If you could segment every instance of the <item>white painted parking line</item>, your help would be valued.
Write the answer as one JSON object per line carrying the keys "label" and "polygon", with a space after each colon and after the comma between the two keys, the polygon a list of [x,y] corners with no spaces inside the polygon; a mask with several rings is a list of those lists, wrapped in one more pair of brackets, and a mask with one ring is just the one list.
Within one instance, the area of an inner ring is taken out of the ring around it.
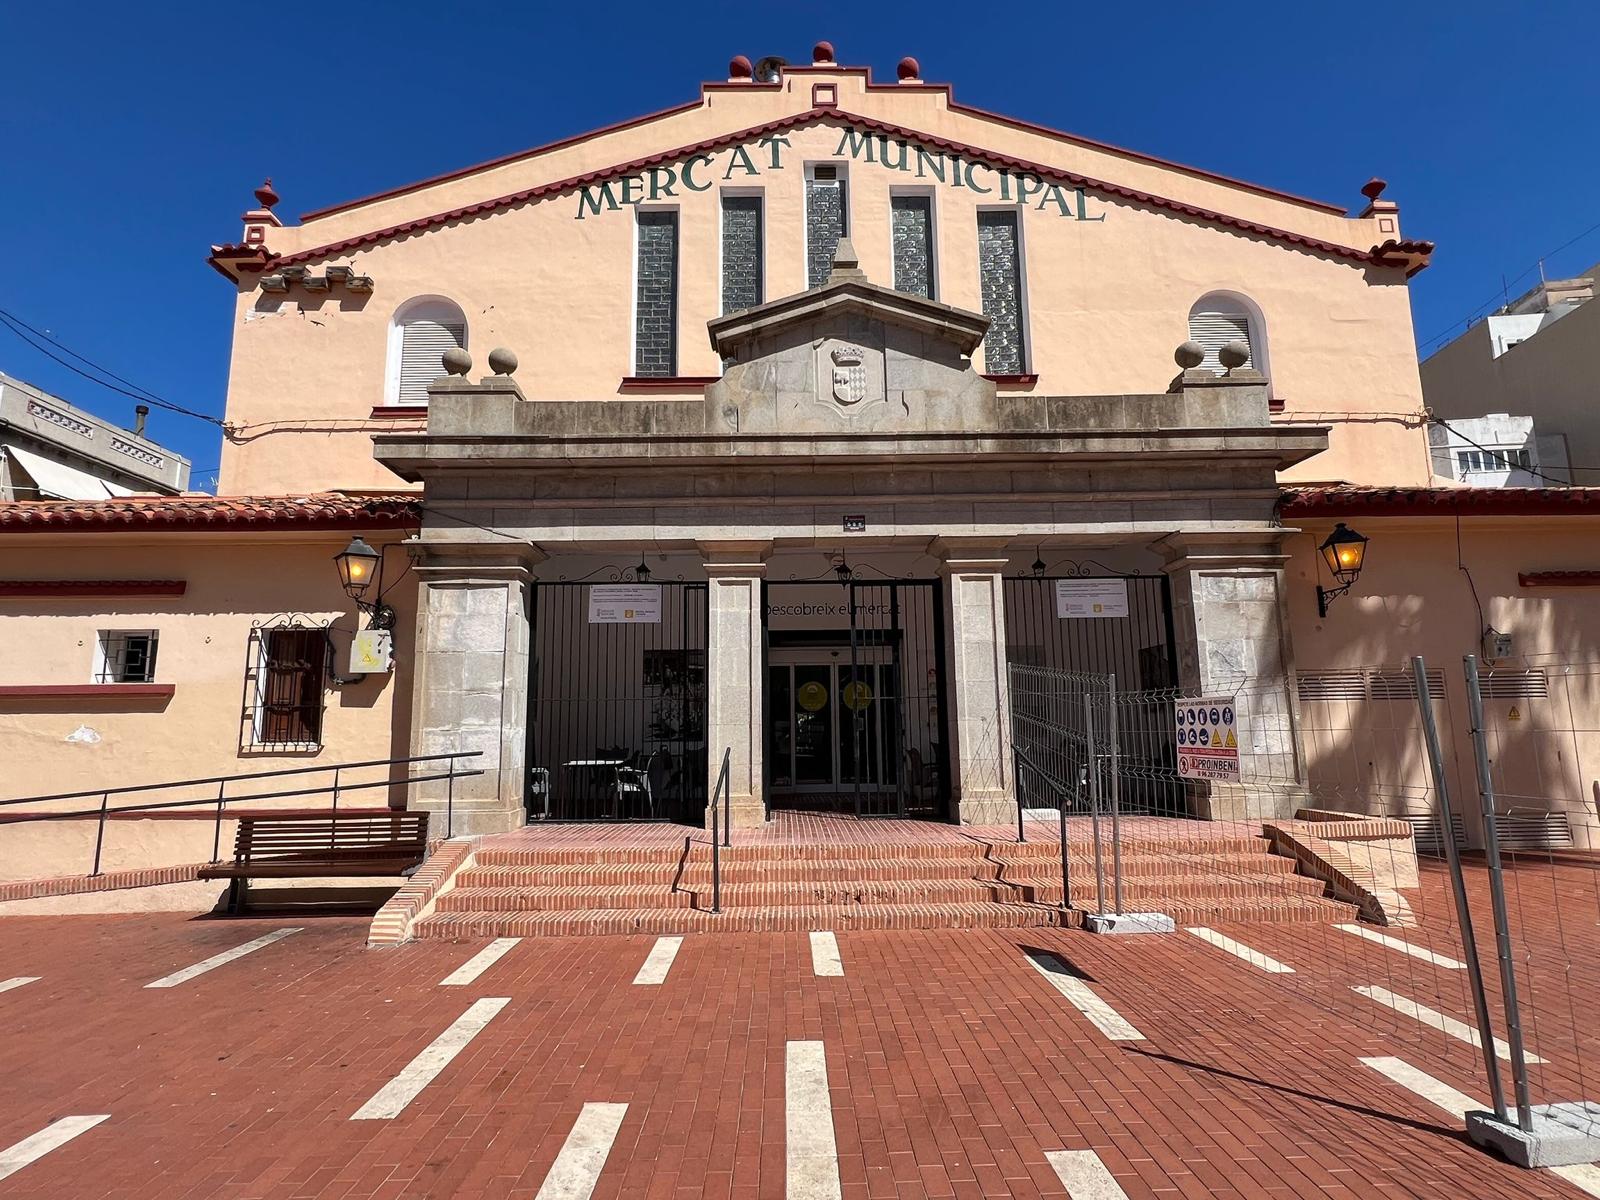
{"label": "white painted parking line", "polygon": [[0,981],[0,993],[15,989],[30,983],[38,981],[42,977],[15,977]]}
{"label": "white painted parking line", "polygon": [[835,934],[830,931],[814,931],[809,934],[814,975],[824,977],[843,977],[844,971],[839,947]]}
{"label": "white painted parking line", "polygon": [[658,985],[664,982],[679,950],[683,941],[683,936],[664,936],[658,938],[646,959],[633,980],[633,985]]}
{"label": "white painted parking line", "polygon": [[353,1114],[351,1120],[389,1119],[398,1115],[483,1029],[509,1002],[509,998],[481,998],[474,1003],[395,1077]]}
{"label": "white painted parking line", "polygon": [[[1477,1029],[1455,1018],[1377,986],[1356,986],[1352,990],[1457,1039],[1481,1048],[1481,1038]],[[1502,1059],[1510,1059],[1509,1045],[1500,1038],[1494,1038],[1495,1053]],[[1542,1063],[1547,1061],[1534,1054],[1526,1053],[1527,1063]]]}
{"label": "white painted parking line", "polygon": [[1438,954],[1400,939],[1381,934],[1354,924],[1336,924],[1334,928],[1356,936],[1373,943],[1382,945],[1445,969],[1456,970],[1465,970],[1466,964],[1450,957]]}
{"label": "white painted parking line", "polygon": [[0,1180],[4,1180],[37,1160],[109,1118],[109,1114],[63,1117],[19,1142],[0,1152]]}
{"label": "white painted parking line", "polygon": [[588,1200],[593,1192],[627,1110],[627,1103],[586,1103],[534,1200]]}
{"label": "white painted parking line", "polygon": [[1187,932],[1246,962],[1268,973],[1281,974],[1295,973],[1294,969],[1248,946],[1207,927],[1189,927]]}
{"label": "white painted parking line", "polygon": [[1127,1200],[1126,1194],[1093,1150],[1071,1151],[1046,1151],[1046,1157],[1058,1177],[1067,1189],[1070,1200]]}
{"label": "white painted parking line", "polygon": [[300,927],[286,927],[260,937],[145,985],[148,989],[172,988],[300,931]]}
{"label": "white painted parking line", "polygon": [[824,1048],[821,1041],[789,1041],[786,1050],[786,1196],[791,1200],[839,1200],[842,1194]]}
{"label": "white painted parking line", "polygon": [[440,986],[463,986],[473,983],[490,967],[520,942],[521,938],[500,938],[494,940],[440,982]]}
{"label": "white painted parking line", "polygon": [[1364,1065],[1378,1072],[1459,1119],[1464,1119],[1467,1112],[1486,1110],[1489,1106],[1457,1090],[1397,1057],[1368,1057],[1358,1060]]}
{"label": "white painted parking line", "polygon": [[[1490,1105],[1463,1093],[1396,1057],[1360,1058],[1364,1065],[1380,1073],[1462,1121],[1468,1111],[1490,1111]],[[1592,1196],[1600,1197],[1600,1168],[1585,1164],[1550,1168],[1551,1172]]]}
{"label": "white painted parking line", "polygon": [[1143,1035],[1090,988],[1088,984],[1070,973],[1063,962],[1055,955],[1025,951],[1026,955],[1035,968],[1049,980],[1051,984],[1108,1038],[1115,1041],[1146,1040]]}

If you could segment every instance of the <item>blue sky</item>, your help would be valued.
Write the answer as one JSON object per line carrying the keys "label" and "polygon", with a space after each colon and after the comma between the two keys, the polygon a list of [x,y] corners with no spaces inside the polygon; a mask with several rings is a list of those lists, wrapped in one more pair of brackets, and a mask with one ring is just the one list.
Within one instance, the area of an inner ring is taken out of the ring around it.
{"label": "blue sky", "polygon": [[[1405,0],[1380,7],[1234,3],[1220,22],[1190,3],[971,5],[950,3],[472,4],[136,5],[88,2],[0,7],[0,43],[8,47],[0,125],[0,306],[83,355],[179,405],[220,416],[228,378],[230,286],[203,262],[209,243],[235,239],[254,184],[272,174],[289,216],[694,98],[701,79],[723,78],[730,55],[777,53],[804,62],[818,37],[833,41],[843,64],[870,65],[885,79],[903,54],[916,55],[928,80],[952,82],[961,101],[1305,195],[1353,205],[1370,175],[1388,178],[1408,235],[1438,242],[1435,265],[1412,281],[1417,338],[1428,343],[1499,300],[1504,276],[1514,297],[1537,279],[1537,260],[1600,222],[1600,172],[1593,90],[1600,7],[1592,1]],[[0,367],[114,420],[131,423],[133,402],[74,376],[0,328]],[[220,454],[216,427],[157,410],[149,432],[193,459],[197,485],[208,487]],[[1600,228],[1548,261],[1552,278],[1600,261]]]}

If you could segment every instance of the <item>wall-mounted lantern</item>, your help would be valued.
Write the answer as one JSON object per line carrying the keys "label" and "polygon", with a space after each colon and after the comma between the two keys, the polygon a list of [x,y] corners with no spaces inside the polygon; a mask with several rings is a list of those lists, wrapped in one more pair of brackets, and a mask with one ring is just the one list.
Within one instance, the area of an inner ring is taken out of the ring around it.
{"label": "wall-mounted lantern", "polygon": [[[392,629],[397,617],[392,607],[381,602],[382,554],[357,535],[345,550],[334,556],[343,589],[356,603],[359,610],[368,614],[371,628]],[[370,602],[366,598],[370,590],[374,598]]]}
{"label": "wall-mounted lantern", "polygon": [[1319,617],[1326,617],[1328,607],[1332,600],[1348,592],[1363,569],[1365,552],[1369,539],[1350,529],[1340,521],[1320,546],[1319,551],[1338,585],[1327,590],[1319,584],[1317,588]]}

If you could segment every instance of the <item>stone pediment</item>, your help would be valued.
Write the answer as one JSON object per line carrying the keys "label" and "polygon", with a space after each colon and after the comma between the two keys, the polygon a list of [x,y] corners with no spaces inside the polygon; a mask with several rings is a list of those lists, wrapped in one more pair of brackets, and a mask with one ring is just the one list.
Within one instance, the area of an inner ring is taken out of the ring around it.
{"label": "stone pediment", "polygon": [[983,427],[993,420],[995,385],[975,372],[970,357],[980,344],[990,322],[982,315],[874,284],[865,279],[847,239],[841,241],[833,272],[823,285],[708,322],[711,343],[724,362],[724,376],[707,388],[709,426],[744,433],[818,432],[833,433],[950,430]]}

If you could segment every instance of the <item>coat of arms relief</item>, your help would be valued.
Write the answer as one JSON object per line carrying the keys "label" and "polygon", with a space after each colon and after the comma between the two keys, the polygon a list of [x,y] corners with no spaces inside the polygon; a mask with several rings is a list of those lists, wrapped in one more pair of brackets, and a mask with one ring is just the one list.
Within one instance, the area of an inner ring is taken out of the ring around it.
{"label": "coat of arms relief", "polygon": [[884,397],[883,351],[859,343],[824,337],[815,342],[817,401],[840,415],[851,416]]}

